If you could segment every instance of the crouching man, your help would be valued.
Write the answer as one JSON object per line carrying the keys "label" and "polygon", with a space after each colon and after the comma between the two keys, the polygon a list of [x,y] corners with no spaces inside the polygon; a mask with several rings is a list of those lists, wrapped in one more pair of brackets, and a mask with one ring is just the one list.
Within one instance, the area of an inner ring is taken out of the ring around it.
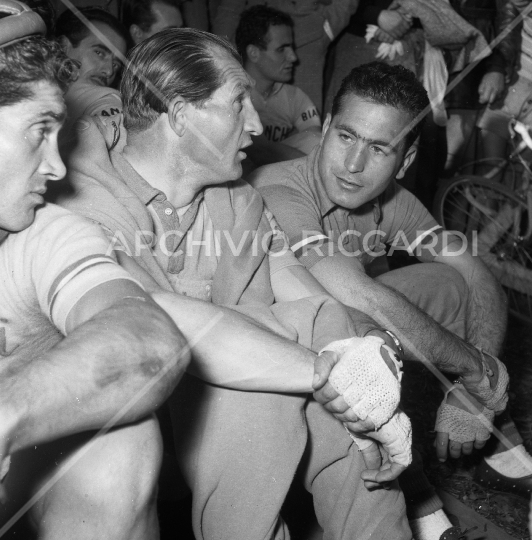
{"label": "crouching man", "polygon": [[[107,252],[108,241],[97,226],[54,205],[42,204],[47,182],[62,179],[66,170],[58,154],[57,138],[65,116],[64,94],[73,71],[70,61],[53,44],[42,37],[46,29],[40,17],[18,1],[2,0],[0,26],[0,299],[0,447],[1,476],[0,536],[13,533],[12,525],[19,527],[28,508],[40,539],[158,539],[155,493],[161,455],[161,443],[157,422],[151,414],[176,386],[189,360],[186,340],[168,317]],[[26,529],[15,537],[33,538]]]}

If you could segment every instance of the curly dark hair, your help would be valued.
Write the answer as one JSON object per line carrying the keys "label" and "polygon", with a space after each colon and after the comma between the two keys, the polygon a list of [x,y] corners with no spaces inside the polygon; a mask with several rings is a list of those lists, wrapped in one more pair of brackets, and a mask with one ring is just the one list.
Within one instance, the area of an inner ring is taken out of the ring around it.
{"label": "curly dark hair", "polygon": [[266,35],[271,26],[285,26],[294,27],[294,22],[290,15],[276,9],[263,5],[258,5],[245,10],[241,15],[239,24],[236,31],[235,40],[237,50],[245,61],[247,58],[246,51],[247,45],[254,45],[263,50],[267,49]]}
{"label": "curly dark hair", "polygon": [[418,119],[405,137],[406,149],[410,147],[419,135],[424,121],[424,111],[429,108],[430,103],[426,91],[413,72],[401,66],[391,66],[383,62],[375,61],[355,68],[345,77],[334,99],[331,113],[333,118],[340,111],[346,98],[353,94],[357,96],[382,105],[389,105],[411,114],[412,120]]}
{"label": "curly dark hair", "polygon": [[64,92],[77,75],[77,69],[75,65],[64,53],[58,43],[49,40],[42,36],[31,36],[26,39],[0,49],[0,106],[7,106],[15,104],[21,101],[31,99],[33,95],[32,83],[46,81],[56,85]]}

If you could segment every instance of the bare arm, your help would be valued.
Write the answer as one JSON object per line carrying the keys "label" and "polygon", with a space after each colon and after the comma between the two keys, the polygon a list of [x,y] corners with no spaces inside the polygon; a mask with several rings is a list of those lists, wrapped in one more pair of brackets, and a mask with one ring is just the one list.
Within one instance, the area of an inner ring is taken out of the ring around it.
{"label": "bare arm", "polygon": [[[188,371],[205,381],[222,386],[240,390],[261,391],[295,392],[302,393],[311,392],[316,354],[278,334],[288,334],[270,312],[260,311],[258,306],[254,311],[256,317],[260,317],[260,322],[230,309],[174,293],[163,292],[152,279],[134,260],[123,253],[119,253],[119,263],[153,293],[153,298],[170,316],[192,346],[192,360]],[[203,337],[204,328],[210,329]]]}
{"label": "bare arm", "polygon": [[407,359],[419,361],[425,359],[442,371],[470,377],[479,377],[482,372],[479,355],[475,348],[442,327],[422,311],[408,301],[404,296],[368,277],[355,259],[337,253],[333,256],[322,259],[311,268],[311,272],[332,295],[346,304],[367,313],[382,326],[396,333],[403,345]]}
{"label": "bare arm", "polygon": [[506,333],[507,317],[506,297],[501,287],[491,272],[479,257],[475,257],[468,251],[459,254],[459,246],[451,243],[448,247],[447,254],[438,256],[434,261],[449,265],[460,273],[468,286],[469,292],[467,308],[467,320],[466,337],[467,341],[491,354],[498,356]]}
{"label": "bare arm", "polygon": [[106,283],[89,291],[74,307],[68,324],[68,335],[49,350],[37,348],[37,343],[11,358],[4,359],[0,365],[0,408],[2,412],[3,444],[0,455],[71,434],[102,427],[112,420],[113,425],[134,421],[154,411],[172,391],[183,372],[189,359],[185,340],[165,313],[132,281],[120,280]]}

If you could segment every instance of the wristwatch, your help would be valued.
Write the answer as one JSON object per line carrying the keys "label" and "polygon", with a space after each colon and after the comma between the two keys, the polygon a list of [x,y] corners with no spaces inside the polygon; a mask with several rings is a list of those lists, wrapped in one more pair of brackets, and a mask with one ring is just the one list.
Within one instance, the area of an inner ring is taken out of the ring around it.
{"label": "wristwatch", "polygon": [[400,359],[404,358],[404,350],[402,346],[401,342],[395,334],[389,330],[383,329],[380,330],[382,331],[391,337],[395,344],[399,353]]}

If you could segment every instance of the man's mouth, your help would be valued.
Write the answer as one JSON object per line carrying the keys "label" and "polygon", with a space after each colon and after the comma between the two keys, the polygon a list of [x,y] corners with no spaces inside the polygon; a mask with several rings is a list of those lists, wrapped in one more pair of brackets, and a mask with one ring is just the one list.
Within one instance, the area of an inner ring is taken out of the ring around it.
{"label": "man's mouth", "polygon": [[97,76],[93,76],[92,75],[91,80],[101,86],[108,86],[107,79],[108,78]]}
{"label": "man's mouth", "polygon": [[336,176],[337,179],[342,187],[349,189],[355,190],[363,188],[363,185],[360,184],[350,180],[348,180],[342,177],[338,176]]}

